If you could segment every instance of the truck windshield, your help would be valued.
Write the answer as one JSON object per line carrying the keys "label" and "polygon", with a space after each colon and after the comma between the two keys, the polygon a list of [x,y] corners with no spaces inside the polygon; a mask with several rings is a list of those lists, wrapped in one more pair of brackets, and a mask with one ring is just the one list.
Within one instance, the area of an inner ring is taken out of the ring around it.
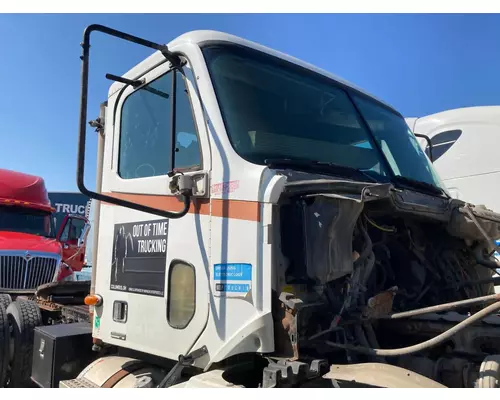
{"label": "truck windshield", "polygon": [[21,207],[5,206],[0,206],[0,232],[4,231],[25,233],[42,236],[50,238],[55,238],[55,229],[54,222],[49,213]]}
{"label": "truck windshield", "polygon": [[443,187],[431,164],[402,117],[384,105],[321,75],[296,66],[272,56],[234,45],[219,44],[204,46],[203,51],[229,137],[234,148],[241,157],[253,163],[264,164],[270,159],[282,159],[331,163],[363,171],[378,180],[387,182],[393,176],[400,176],[441,188]]}

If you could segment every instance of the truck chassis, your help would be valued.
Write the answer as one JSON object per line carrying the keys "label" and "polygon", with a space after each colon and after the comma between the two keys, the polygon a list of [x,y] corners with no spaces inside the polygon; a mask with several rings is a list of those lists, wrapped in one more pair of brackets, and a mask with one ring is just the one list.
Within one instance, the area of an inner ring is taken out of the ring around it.
{"label": "truck chassis", "polygon": [[[0,361],[0,387],[31,387],[35,385],[45,387],[32,377],[40,372],[32,368],[34,356],[44,358],[45,339],[36,343],[36,337],[44,328],[71,324],[80,328],[90,345],[85,351],[88,357],[84,357],[88,362],[92,357],[91,327],[89,309],[84,303],[84,298],[89,291],[90,281],[73,282],[69,281],[49,283],[38,288],[35,294],[29,295],[18,295],[0,294]],[[65,359],[59,367],[65,366],[65,376],[73,376],[76,365],[72,365],[73,360]],[[39,368],[46,369],[47,365],[40,365]],[[51,354],[50,358],[54,357],[59,355]]]}

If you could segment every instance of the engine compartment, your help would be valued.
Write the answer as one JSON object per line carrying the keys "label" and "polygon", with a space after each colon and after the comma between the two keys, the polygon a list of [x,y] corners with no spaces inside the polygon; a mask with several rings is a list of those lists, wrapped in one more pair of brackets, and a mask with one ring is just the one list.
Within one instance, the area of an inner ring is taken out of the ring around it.
{"label": "engine compartment", "polygon": [[[387,186],[380,191],[354,185],[350,187],[344,183],[343,190],[325,191],[294,183],[277,206],[273,226],[278,226],[274,259],[275,273],[274,308],[276,358],[304,361],[324,358],[331,364],[344,364],[377,362],[403,367],[450,387],[475,387],[480,373],[481,364],[488,355],[500,354],[500,318],[496,312],[463,328],[446,339],[428,345],[424,343],[448,331],[496,300],[492,278],[497,267],[492,245],[485,237],[496,238],[499,227],[495,221],[487,221],[478,228],[475,219],[458,212],[459,204],[444,200],[418,201],[419,193],[409,193],[409,197]],[[403,349],[423,343],[422,348],[415,351],[386,355],[376,349]],[[444,304],[443,309],[407,316],[398,313]],[[474,303],[447,307],[447,303],[485,297]]]}

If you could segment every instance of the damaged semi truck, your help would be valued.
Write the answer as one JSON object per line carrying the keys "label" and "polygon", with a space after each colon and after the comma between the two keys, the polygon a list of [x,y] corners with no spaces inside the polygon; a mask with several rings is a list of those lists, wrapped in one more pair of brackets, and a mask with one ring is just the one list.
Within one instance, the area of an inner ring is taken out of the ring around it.
{"label": "damaged semi truck", "polygon": [[[94,254],[91,291],[85,302],[92,306],[93,342],[94,362],[57,384],[62,387],[497,387],[500,349],[500,302],[492,286],[494,240],[500,237],[500,214],[451,198],[402,116],[395,109],[353,85],[302,61],[234,36],[212,31],[187,32],[165,46],[94,24],[84,32],[82,63],[82,92],[77,183],[81,192],[96,200]],[[103,33],[154,49],[155,53],[122,76],[106,75],[114,81],[98,118],[90,123],[98,132],[98,173],[95,193],[84,185],[84,169],[90,41],[91,32]],[[33,352],[33,365],[41,365],[39,351]]]}

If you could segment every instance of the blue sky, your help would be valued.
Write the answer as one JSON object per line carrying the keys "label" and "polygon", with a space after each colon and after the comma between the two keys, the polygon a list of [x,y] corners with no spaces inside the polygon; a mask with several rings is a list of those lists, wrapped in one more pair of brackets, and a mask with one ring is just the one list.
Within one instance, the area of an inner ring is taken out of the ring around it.
{"label": "blue sky", "polygon": [[[81,38],[86,24],[99,23],[159,42],[165,43],[184,32],[197,29],[216,29],[256,41],[312,63],[352,82],[395,106],[404,116],[420,116],[452,108],[467,106],[500,104],[500,54],[498,40],[500,36],[500,15],[267,15],[167,15],[98,15],[0,15],[0,74],[2,81],[0,100],[0,167],[41,175],[46,179],[49,191],[76,191],[76,157],[79,101]],[[103,77],[106,72],[120,75],[149,54],[148,50],[97,35],[93,37],[88,118],[96,117],[100,102],[104,100],[110,83]],[[95,177],[95,134],[89,129],[86,182],[93,189]]]}

